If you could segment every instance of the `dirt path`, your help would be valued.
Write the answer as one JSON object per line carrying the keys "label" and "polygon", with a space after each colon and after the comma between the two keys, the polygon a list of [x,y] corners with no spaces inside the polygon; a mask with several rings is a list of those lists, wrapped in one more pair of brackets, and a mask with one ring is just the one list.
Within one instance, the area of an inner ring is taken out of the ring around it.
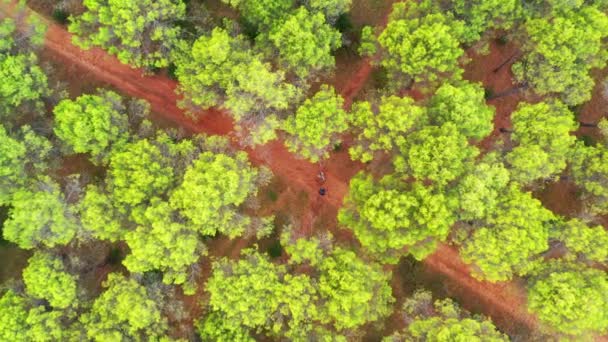
{"label": "dirt path", "polygon": [[[163,77],[144,75],[141,70],[134,69],[122,64],[115,58],[96,48],[87,51],[83,51],[71,44],[71,35],[60,26],[50,22],[44,47],[58,59],[86,70],[128,95],[148,100],[153,109],[187,129],[198,133],[232,135],[232,122],[226,114],[217,110],[207,111],[199,121],[195,122],[186,116],[183,110],[177,107],[176,102],[180,99],[175,94],[176,82]],[[534,319],[523,310],[524,301],[521,295],[521,289],[510,283],[499,285],[479,282],[470,277],[468,267],[462,263],[456,251],[446,246],[442,246],[435,253],[424,261],[428,266],[462,286],[465,297],[483,301],[483,311],[491,315],[498,322],[504,321],[517,323],[534,329],[536,324]],[[311,198],[318,196],[318,185],[315,178],[319,167],[306,161],[297,159],[287,151],[281,142],[277,141],[255,149],[246,149],[251,159],[257,164],[266,164],[280,177],[290,182],[289,186],[305,190]],[[357,170],[361,169],[361,165],[350,162],[346,153],[342,151],[325,163],[328,167],[326,186],[330,194],[323,199],[331,212],[337,212],[348,189],[348,180]],[[361,68],[342,89],[342,93],[350,102],[365,83],[372,69],[368,61],[363,61]],[[11,15],[11,6],[0,5],[0,14]],[[341,165],[341,173],[337,173],[331,166],[335,164]],[[508,327],[502,327],[509,332]]]}

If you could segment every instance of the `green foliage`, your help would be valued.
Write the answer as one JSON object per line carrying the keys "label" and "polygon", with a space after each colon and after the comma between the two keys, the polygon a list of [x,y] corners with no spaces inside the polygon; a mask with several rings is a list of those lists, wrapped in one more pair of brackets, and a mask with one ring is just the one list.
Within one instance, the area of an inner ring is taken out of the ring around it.
{"label": "green foliage", "polygon": [[336,248],[331,255],[324,259],[319,266],[321,274],[319,280],[319,294],[324,302],[320,313],[321,321],[327,323],[332,322],[337,329],[350,329],[385,317],[391,313],[394,300],[389,282],[390,275],[384,272],[379,264],[366,262],[358,257],[354,252],[340,248]]}
{"label": "green foliage", "polygon": [[549,178],[561,172],[566,166],[566,161],[577,138],[570,134],[578,128],[572,112],[562,103],[558,101],[553,101],[534,104],[522,103],[512,115],[514,131],[511,139],[518,144],[506,157],[507,162],[512,166],[512,178],[525,184],[540,178]]}
{"label": "green foliage", "polygon": [[303,238],[299,238],[292,242],[290,236],[284,232],[281,236],[281,245],[285,246],[285,249],[290,258],[289,263],[298,264],[307,263],[313,266],[319,265],[324,256],[323,250],[321,247],[321,243],[317,237],[307,239]]}
{"label": "green foliage", "polygon": [[599,270],[582,268],[578,266],[569,267],[558,262],[552,262],[547,266],[548,270],[539,276],[533,278],[529,283],[528,306],[530,311],[537,314],[542,322],[558,332],[576,337],[588,336],[593,333],[602,335],[608,332],[608,278],[604,272]]}
{"label": "green foliage", "polygon": [[93,185],[89,185],[86,189],[84,196],[78,207],[83,228],[90,233],[97,239],[108,240],[114,242],[123,239],[126,230],[121,221],[121,215],[118,209],[114,204],[113,200],[110,195],[104,192],[97,186]]}
{"label": "green foliage", "polygon": [[0,340],[6,341],[23,342],[28,341],[27,334],[26,321],[28,313],[26,307],[25,299],[21,297],[11,290],[7,290],[0,298]]}
{"label": "green foliage", "polygon": [[427,112],[425,108],[415,104],[413,99],[406,97],[389,96],[381,99],[379,105],[373,105],[368,102],[357,102],[353,104],[349,118],[350,124],[358,135],[355,145],[349,148],[351,159],[364,162],[371,161],[376,151],[393,152],[399,146],[405,143],[406,136],[414,130],[423,126],[427,121]]}
{"label": "green foliage", "polygon": [[494,282],[509,280],[515,274],[524,274],[533,261],[534,257],[548,249],[549,227],[556,219],[553,214],[542,206],[541,202],[533,198],[530,193],[522,192],[513,184],[499,199],[498,207],[485,218],[465,241],[461,249],[461,255],[464,261],[475,265],[472,272],[474,277]]}
{"label": "green foliage", "polygon": [[135,207],[148,201],[153,197],[163,193],[168,190],[174,180],[174,175],[170,160],[168,155],[164,154],[160,147],[153,141],[147,139],[143,139],[132,143],[126,144],[123,150],[112,154],[110,158],[109,178],[111,193],[116,204]]}
{"label": "green foliage", "polygon": [[526,54],[523,60],[513,66],[513,71],[517,79],[530,85],[535,92],[541,95],[556,94],[568,105],[575,105],[583,103],[591,98],[591,92],[594,83],[589,73],[592,68],[603,68],[608,60],[608,53],[605,48],[605,40],[608,35],[608,18],[605,13],[592,6],[584,6],[575,10],[560,11],[556,16],[533,18],[526,22],[525,27],[528,37],[523,49]]}
{"label": "green foliage", "polygon": [[364,26],[361,31],[361,35],[360,44],[358,50],[359,54],[364,57],[370,57],[376,54],[377,50],[376,41],[377,39],[373,27],[369,26]]}
{"label": "green foliage", "polygon": [[448,0],[450,9],[455,17],[465,22],[465,32],[464,34],[466,42],[477,42],[488,29],[510,29],[513,25],[522,15],[522,5],[520,1],[514,0]]}
{"label": "green foliage", "polygon": [[0,125],[0,204],[4,204],[10,201],[11,194],[23,185],[26,176],[25,165],[25,160],[27,152],[26,148],[24,144],[14,139],[8,135],[4,127]]}
{"label": "green foliage", "polygon": [[264,29],[270,27],[278,21],[281,21],[284,17],[290,13],[294,5],[294,0],[223,0],[221,1],[233,7],[238,9],[241,15],[247,22]]}
{"label": "green foliage", "polygon": [[451,299],[437,300],[432,305],[432,298],[430,292],[417,292],[405,301],[404,308],[405,315],[412,320],[405,330],[384,339],[385,342],[398,341],[467,341],[485,341],[490,342],[509,341],[508,337],[498,331],[490,319],[479,317],[470,317],[469,313],[461,310]]}
{"label": "green foliage", "polygon": [[128,136],[129,123],[121,97],[112,91],[105,91],[98,95],[83,95],[74,100],[64,99],[54,108],[55,120],[54,133],[76,153],[90,153],[95,161],[106,160],[113,148],[119,148],[126,143]]}
{"label": "green foliage", "polygon": [[37,59],[34,54],[24,55],[15,55],[15,56],[0,54],[0,77],[3,81],[0,85],[0,96],[3,100],[0,103],[0,118],[7,119],[14,115],[14,109],[25,104],[30,104],[34,110],[42,110],[42,104],[39,99],[48,94],[47,82],[47,78],[43,71],[37,64]]}
{"label": "green foliage", "polygon": [[23,271],[23,278],[25,285],[27,294],[37,298],[46,299],[52,307],[62,309],[77,305],[76,290],[76,277],[67,272],[63,263],[60,259],[50,254],[37,251],[28,261],[28,265]]}
{"label": "green foliage", "polygon": [[[311,327],[306,327],[307,323],[316,317],[316,306],[310,304],[316,301],[317,295],[310,279],[304,275],[294,276],[287,274],[284,266],[278,266],[269,262],[267,258],[254,251],[247,251],[241,260],[235,261],[223,259],[213,264],[213,273],[207,284],[207,290],[210,294],[209,305],[216,311],[221,312],[232,328],[242,326],[254,329],[266,328],[276,335],[287,329],[287,335],[304,333]],[[283,323],[288,324],[286,328]]]}
{"label": "green foliage", "polygon": [[[126,233],[124,237],[132,253],[125,258],[123,263],[130,272],[139,273],[150,271],[159,270],[163,272],[163,282],[167,284],[183,284],[187,282],[188,268],[198,260],[202,254],[202,245],[198,239],[198,235],[194,227],[189,227],[182,223],[173,220],[173,212],[168,203],[157,200],[153,200],[148,206],[137,229]],[[195,287],[191,284],[186,284],[184,290],[185,294],[193,294]]]}
{"label": "green foliage", "polygon": [[395,4],[387,26],[379,37],[378,41],[382,49],[383,60],[379,63],[387,69],[392,87],[398,89],[411,81],[435,83],[440,77],[445,75],[457,78],[463,73],[457,61],[465,53],[460,47],[460,30],[462,25],[451,20],[441,12],[430,14],[417,15],[418,6],[409,2]]}
{"label": "green foliage", "polygon": [[580,256],[587,260],[596,261],[601,263],[608,262],[608,231],[601,225],[591,227],[580,220],[576,219],[572,219],[565,224],[562,231],[556,237],[564,243],[570,252]]}
{"label": "green foliage", "polygon": [[392,263],[397,263],[405,246],[418,259],[422,259],[434,251],[437,242],[445,240],[455,219],[443,194],[435,192],[419,183],[406,184],[398,180],[387,177],[381,180],[380,184],[375,184],[371,176],[360,173],[351,180],[349,194],[345,200],[345,207],[339,212],[338,219],[340,224],[354,231],[356,237],[366,249]]}
{"label": "green foliage", "polygon": [[469,145],[467,138],[461,134],[455,124],[448,122],[439,127],[435,126],[428,126],[409,135],[403,144],[399,146],[401,153],[394,159],[395,169],[400,172],[410,175],[421,181],[428,180],[432,181],[438,186],[443,186],[458,178],[471,167],[473,159],[480,153],[477,148]]}
{"label": "green foliage", "polygon": [[30,309],[26,322],[28,326],[27,331],[29,341],[43,342],[64,341],[78,341],[80,337],[78,331],[69,327],[64,324],[64,313],[60,311],[47,311],[43,305]]}
{"label": "green foliage", "polygon": [[252,338],[247,330],[241,326],[232,324],[219,313],[217,312],[210,312],[202,321],[198,321],[196,325],[197,331],[203,341],[228,342],[253,342],[256,340]]}
{"label": "green foliage", "polygon": [[94,301],[90,312],[81,316],[80,321],[84,324],[88,338],[95,341],[154,340],[158,339],[163,333],[166,328],[166,323],[161,317],[160,310],[157,303],[150,299],[146,289],[135,281],[113,272],[104,283],[105,291]]}
{"label": "green foliage", "polygon": [[301,7],[283,21],[274,25],[267,35],[261,35],[257,38],[263,44],[271,44],[278,54],[278,61],[284,69],[292,71],[300,78],[306,78],[312,74],[314,75],[321,71],[333,68],[335,64],[335,59],[330,53],[341,46],[341,34],[336,30],[327,24],[323,13],[311,13],[305,7]]}
{"label": "green foliage", "polygon": [[338,144],[340,140],[338,135],[343,132],[348,128],[347,116],[346,112],[342,109],[343,103],[342,97],[330,86],[325,85],[310,99],[308,99],[299,107],[294,116],[291,116],[285,120],[283,128],[290,136],[284,141],[290,151],[310,160],[312,162],[316,162],[329,156],[329,151],[334,145]]}
{"label": "green foliage", "polygon": [[31,188],[22,188],[13,193],[9,220],[5,220],[3,231],[5,239],[15,243],[24,249],[31,249],[41,245],[52,247],[69,243],[76,234],[77,226],[72,215],[72,209],[66,204],[57,184],[47,180]]}
{"label": "green foliage", "polygon": [[181,0],[140,1],[136,0],[117,1],[107,0],[85,0],[83,4],[86,10],[82,15],[70,18],[71,22],[68,27],[69,31],[74,34],[73,42],[80,47],[87,49],[93,46],[98,46],[117,56],[121,62],[138,67],[167,67],[171,61],[170,53],[175,47],[180,36],[180,28],[174,23],[178,20],[185,20],[186,6]]}
{"label": "green foliage", "polygon": [[499,159],[498,154],[492,153],[485,156],[480,163],[476,164],[470,172],[464,175],[454,190],[453,194],[458,199],[459,211],[458,215],[459,219],[464,221],[482,219],[494,213],[510,179],[509,171],[505,167]]}
{"label": "green foliage", "polygon": [[198,229],[203,235],[213,236],[218,232],[225,234],[232,238],[243,234],[246,227],[251,223],[250,218],[237,214],[237,208],[248,198],[257,194],[257,183],[258,171],[249,164],[247,155],[243,152],[237,153],[234,157],[223,154],[217,154],[210,152],[202,152],[186,171],[182,182],[171,195],[170,200],[172,208],[179,210],[181,214],[189,220],[191,225]]}
{"label": "green foliage", "polygon": [[482,139],[491,133],[494,127],[493,120],[495,109],[487,105],[484,98],[484,89],[480,84],[464,82],[457,85],[446,83],[441,86],[430,100],[429,107],[429,117],[439,125],[449,122],[454,123],[459,131],[465,136],[477,140]]}
{"label": "green foliage", "polygon": [[339,16],[349,11],[353,0],[306,0],[305,2],[307,6],[311,13],[320,12],[324,14],[328,22],[334,23]]}
{"label": "green foliage", "polygon": [[583,196],[587,201],[587,203],[592,212],[597,213],[608,213],[608,149],[603,146],[584,146],[578,145],[575,150],[572,157],[571,171],[576,184],[583,190]]}
{"label": "green foliage", "polygon": [[292,85],[285,83],[285,78],[283,72],[272,72],[270,64],[263,62],[261,55],[252,52],[243,36],[232,37],[224,30],[216,28],[207,36],[202,36],[195,42],[187,55],[176,62],[177,67],[176,74],[180,83],[180,91],[186,96],[183,104],[187,107],[197,107],[208,108],[214,106],[221,106],[226,108],[237,122],[242,122],[254,126],[253,130],[268,113],[279,112],[288,109],[290,105],[299,96],[299,90]]}

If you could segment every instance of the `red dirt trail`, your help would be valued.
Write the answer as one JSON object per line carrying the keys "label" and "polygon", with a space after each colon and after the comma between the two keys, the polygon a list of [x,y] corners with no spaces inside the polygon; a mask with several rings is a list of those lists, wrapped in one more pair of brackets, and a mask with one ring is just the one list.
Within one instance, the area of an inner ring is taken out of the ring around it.
{"label": "red dirt trail", "polygon": [[[114,57],[97,48],[85,51],[71,44],[71,35],[62,27],[49,21],[44,47],[59,60],[91,72],[100,80],[110,84],[127,95],[144,99],[150,102],[153,110],[163,115],[189,130],[200,133],[228,135],[232,136],[233,123],[224,112],[217,110],[206,111],[200,120],[196,122],[186,116],[185,112],[176,105],[179,98],[175,93],[177,83],[165,77],[144,75],[142,71],[122,64]],[[508,333],[518,333],[511,328],[516,325],[536,330],[537,320],[525,311],[525,300],[522,289],[512,283],[494,284],[477,281],[470,276],[469,268],[461,260],[457,252],[451,247],[443,245],[432,255],[424,261],[427,266],[458,284],[466,297],[474,299],[481,304],[485,313],[492,316],[497,323],[506,322],[510,324],[501,327]],[[277,175],[309,193],[310,198],[317,197],[318,186],[315,177],[320,167],[303,160],[299,160],[289,153],[280,141],[276,141],[255,149],[246,149],[251,159],[257,164],[266,164]],[[341,206],[343,198],[348,190],[348,180],[361,166],[354,163],[343,162],[345,152],[338,155],[340,165],[346,165],[348,172],[335,173],[331,167],[335,157],[325,162],[329,169],[325,185],[329,190],[329,195],[324,199],[334,212]],[[340,89],[349,103],[365,83],[372,69],[369,61],[363,60],[359,71],[353,74],[352,80]],[[0,8],[0,14],[11,15],[12,7],[2,4]]]}

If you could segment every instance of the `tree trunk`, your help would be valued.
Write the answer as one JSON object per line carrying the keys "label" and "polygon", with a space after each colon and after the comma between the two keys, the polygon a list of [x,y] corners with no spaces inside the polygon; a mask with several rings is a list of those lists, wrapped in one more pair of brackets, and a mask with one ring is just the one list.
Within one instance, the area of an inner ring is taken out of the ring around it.
{"label": "tree trunk", "polygon": [[520,53],[521,52],[517,51],[514,53],[507,59],[494,69],[493,68],[493,73],[496,73],[506,65],[510,63],[512,61],[519,57]]}
{"label": "tree trunk", "polygon": [[523,83],[524,84],[517,85],[512,88],[502,92],[493,95],[487,98],[487,100],[491,100],[511,95],[516,93],[523,89],[527,89],[527,84]]}
{"label": "tree trunk", "polygon": [[580,126],[583,127],[594,127],[594,128],[598,127],[598,124],[596,123],[588,123],[580,121],[579,122]]}
{"label": "tree trunk", "polygon": [[498,129],[500,130],[499,131],[502,133],[513,133],[513,130],[511,129],[509,129],[502,127]]}

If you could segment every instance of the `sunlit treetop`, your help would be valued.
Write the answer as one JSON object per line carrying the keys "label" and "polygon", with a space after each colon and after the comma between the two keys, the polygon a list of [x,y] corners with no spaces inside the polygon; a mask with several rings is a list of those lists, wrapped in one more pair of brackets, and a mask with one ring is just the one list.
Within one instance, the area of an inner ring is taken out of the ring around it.
{"label": "sunlit treetop", "polygon": [[590,146],[584,146],[579,143],[576,147],[571,159],[571,172],[575,182],[582,190],[582,195],[586,205],[591,212],[600,214],[608,212],[608,150],[604,145]]}
{"label": "sunlit treetop", "polygon": [[46,299],[52,307],[60,309],[78,305],[76,296],[77,286],[76,282],[77,278],[67,272],[63,263],[59,258],[50,254],[37,251],[28,261],[28,265],[23,272],[23,278],[26,288],[27,294],[35,298]]}

